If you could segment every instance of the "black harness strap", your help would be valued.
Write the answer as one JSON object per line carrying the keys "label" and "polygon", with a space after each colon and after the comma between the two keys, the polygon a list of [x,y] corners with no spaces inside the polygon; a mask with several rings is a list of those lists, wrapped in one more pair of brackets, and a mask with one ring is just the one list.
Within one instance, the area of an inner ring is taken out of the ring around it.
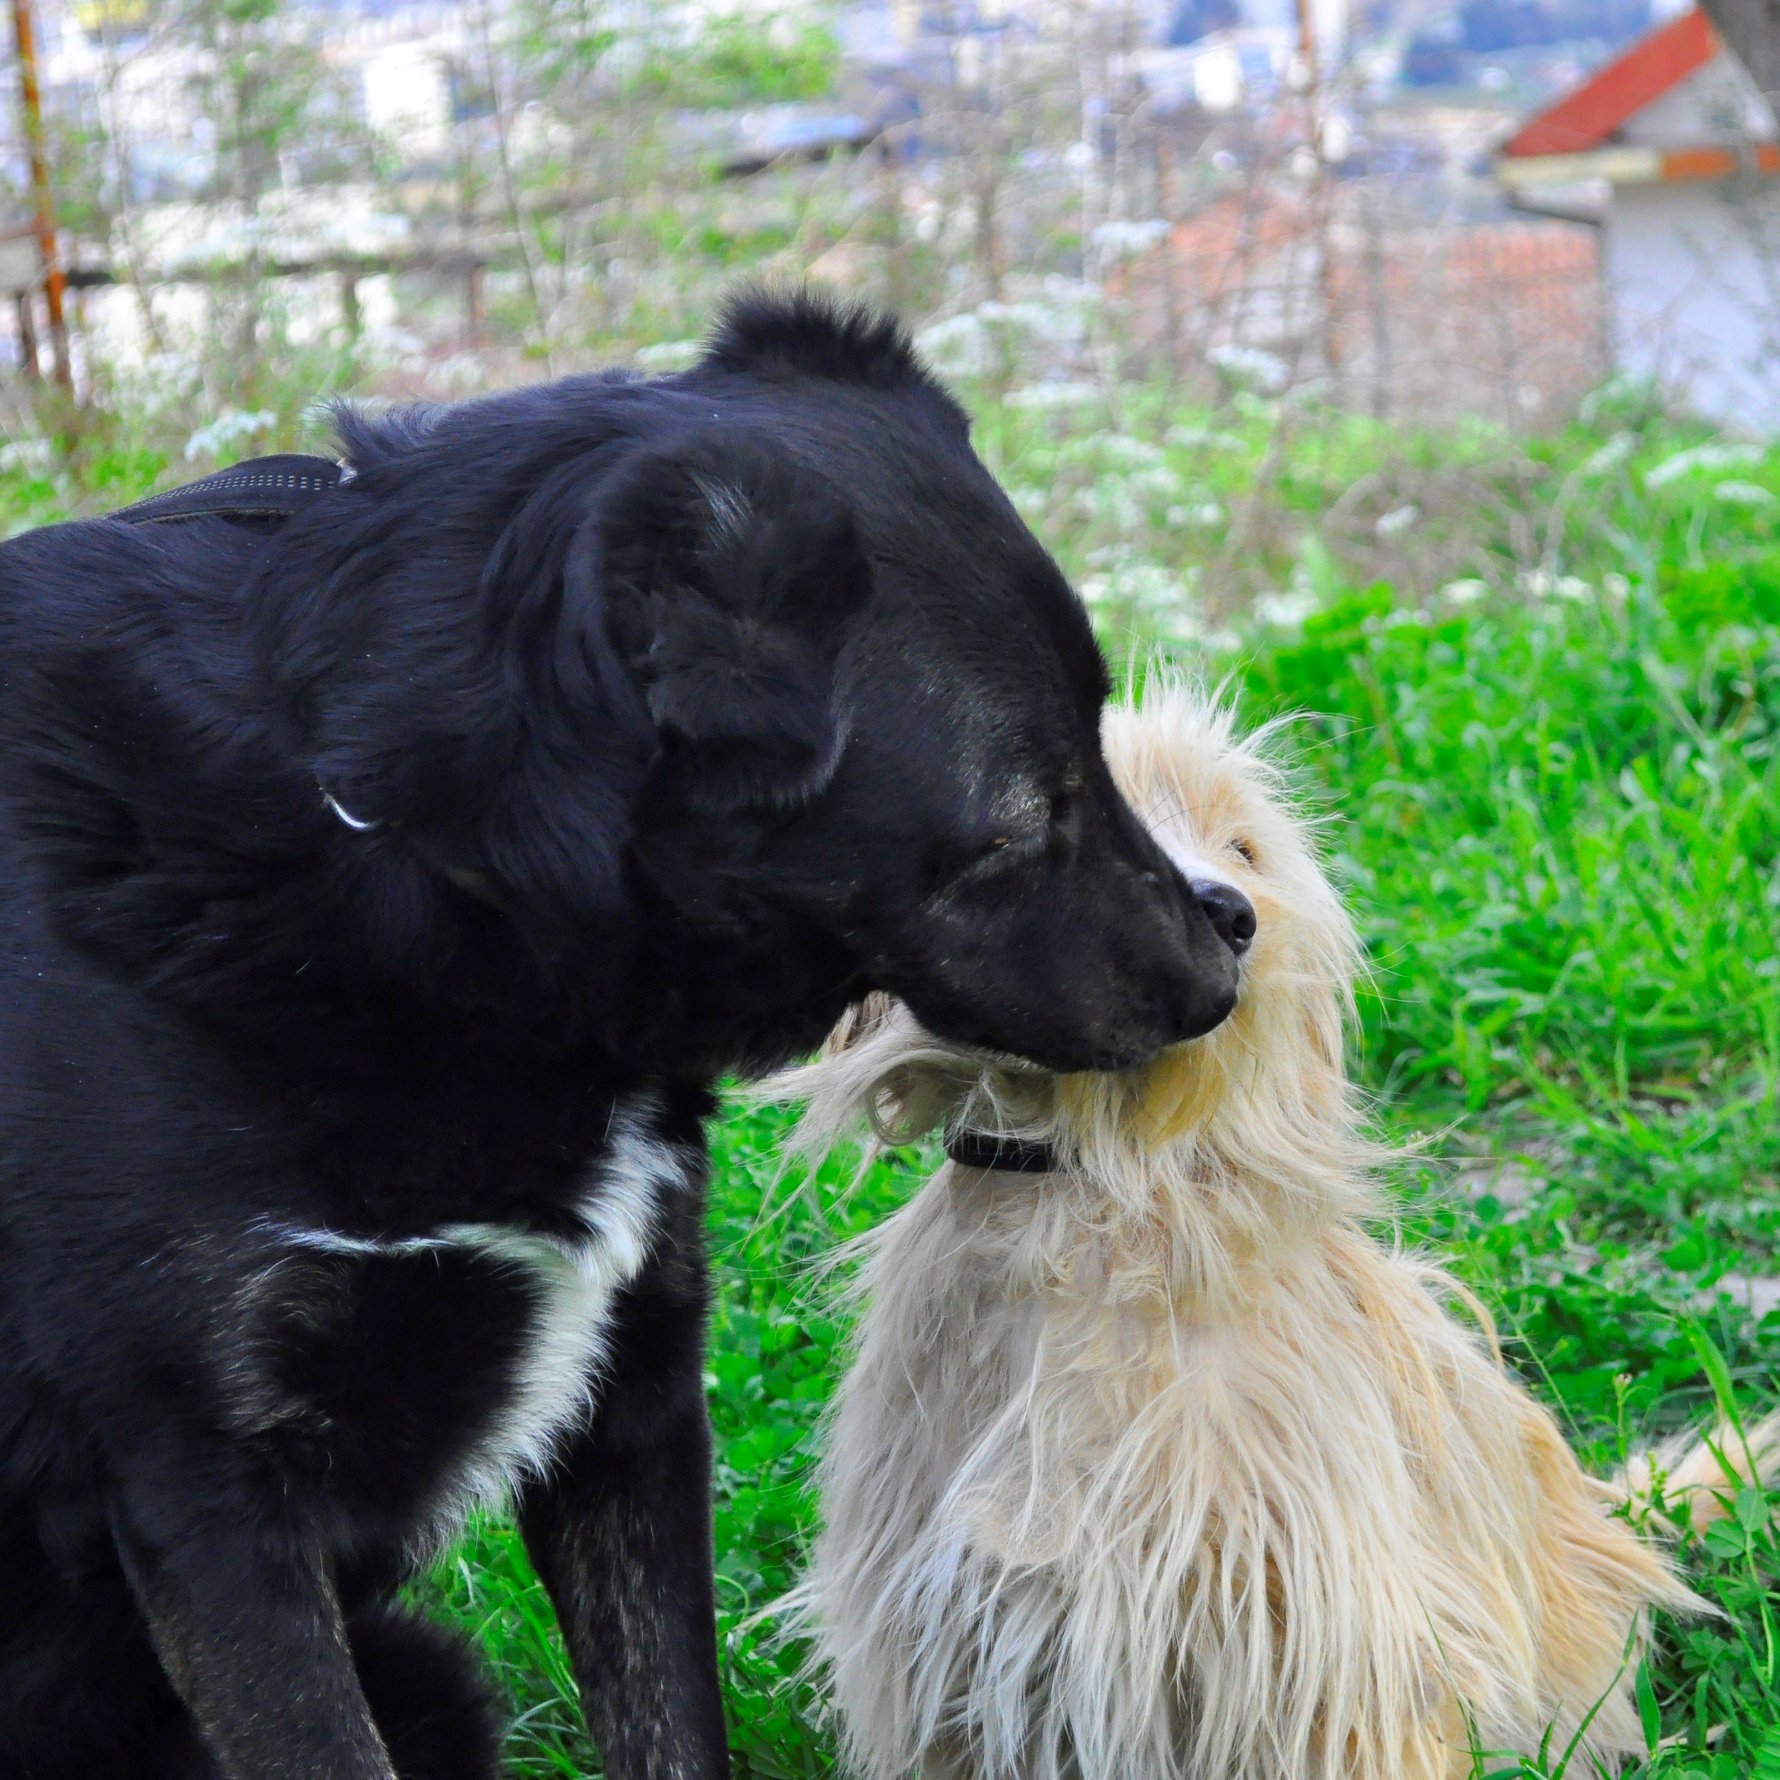
{"label": "black harness strap", "polygon": [[975,1170],[1033,1175],[1058,1173],[1061,1167],[1057,1153],[1051,1145],[963,1129],[947,1135],[944,1152],[954,1164]]}
{"label": "black harness strap", "polygon": [[315,499],[350,478],[341,464],[318,456],[283,454],[248,460],[193,483],[146,498],[111,515],[127,523],[143,525],[207,517],[282,521],[308,506]]}
{"label": "black harness strap", "polygon": [[[112,517],[137,526],[211,517],[280,523],[310,505],[315,499],[351,479],[351,471],[335,461],[310,455],[280,454],[246,461],[190,484],[155,495],[116,512]],[[446,862],[416,838],[408,837],[408,845],[429,865],[470,896],[500,910],[505,904],[485,874]],[[385,825],[352,817],[325,788],[319,788],[322,799],[342,822],[356,831],[373,831]]]}

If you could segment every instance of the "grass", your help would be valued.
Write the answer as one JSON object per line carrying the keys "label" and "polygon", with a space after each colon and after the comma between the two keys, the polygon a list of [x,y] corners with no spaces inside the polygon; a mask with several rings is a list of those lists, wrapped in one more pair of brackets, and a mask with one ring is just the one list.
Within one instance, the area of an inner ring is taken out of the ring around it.
{"label": "grass", "polygon": [[[1751,1314],[1745,1282],[1780,1275],[1780,458],[1666,423],[1634,391],[1614,394],[1563,436],[1528,443],[1479,432],[1435,441],[1237,394],[1216,413],[1184,414],[1163,389],[1119,388],[1027,401],[979,391],[980,442],[1031,518],[1090,594],[1116,661],[1158,649],[1229,683],[1252,718],[1292,713],[1307,797],[1330,815],[1334,862],[1359,914],[1375,974],[1354,1054],[1388,1134],[1425,1140],[1401,1182],[1408,1233],[1442,1252],[1495,1312],[1529,1386],[1557,1407],[1587,1460],[1608,1468],[1636,1444],[1729,1407],[1749,1416],[1774,1400],[1780,1313]],[[843,1337],[811,1275],[813,1261],[895,1203],[919,1177],[919,1157],[883,1162],[849,1193],[838,1165],[767,1210],[783,1115],[735,1110],[716,1128],[712,1237],[719,1297],[711,1350],[723,1659],[741,1777],[830,1772],[818,1703],[755,1614],[788,1585],[814,1511],[807,1487],[811,1440]],[[1780,1499],[1746,1491],[1720,1528],[1680,1542],[1683,1562],[1722,1619],[1660,1626],[1639,1686],[1651,1752],[1632,1772],[1649,1780],[1780,1780]],[[425,1592],[479,1635],[514,1703],[513,1772],[527,1778],[592,1772],[551,1616],[510,1529],[484,1520]],[[24,453],[0,480],[0,530],[127,498],[165,471],[178,445],[137,423],[83,439],[74,465]],[[1537,1763],[1479,1756],[1477,1776],[1581,1776],[1587,1764],[1555,1749]]]}

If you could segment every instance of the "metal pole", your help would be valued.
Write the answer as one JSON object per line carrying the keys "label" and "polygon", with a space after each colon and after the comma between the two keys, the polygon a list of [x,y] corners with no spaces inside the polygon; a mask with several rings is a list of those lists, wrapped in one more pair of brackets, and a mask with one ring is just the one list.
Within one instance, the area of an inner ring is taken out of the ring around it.
{"label": "metal pole", "polygon": [[1304,112],[1308,146],[1313,166],[1313,209],[1317,231],[1318,277],[1323,316],[1323,346],[1325,362],[1332,372],[1338,367],[1339,349],[1337,338],[1336,283],[1331,247],[1330,190],[1324,153],[1321,79],[1314,22],[1314,0],[1297,0],[1300,54],[1304,87]]}
{"label": "metal pole", "polygon": [[19,65],[24,131],[28,150],[34,217],[47,306],[55,378],[71,393],[73,387],[72,368],[64,310],[65,280],[59,257],[45,143],[30,0],[12,0]]}

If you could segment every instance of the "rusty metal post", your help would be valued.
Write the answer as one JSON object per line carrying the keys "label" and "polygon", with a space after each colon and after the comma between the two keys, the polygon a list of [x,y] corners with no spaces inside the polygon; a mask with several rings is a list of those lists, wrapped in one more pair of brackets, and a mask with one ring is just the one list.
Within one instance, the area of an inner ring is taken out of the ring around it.
{"label": "rusty metal post", "polygon": [[65,280],[59,256],[38,83],[36,45],[29,0],[12,0],[20,77],[23,124],[28,153],[35,227],[42,270],[55,378],[71,393],[73,386],[72,366],[64,310]]}

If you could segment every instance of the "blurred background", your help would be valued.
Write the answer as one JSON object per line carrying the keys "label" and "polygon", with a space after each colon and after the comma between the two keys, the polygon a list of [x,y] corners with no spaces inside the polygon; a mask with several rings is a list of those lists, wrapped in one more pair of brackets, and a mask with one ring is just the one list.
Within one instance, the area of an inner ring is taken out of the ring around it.
{"label": "blurred background", "polygon": [[[991,454],[1034,443],[1028,505],[1069,500],[1091,595],[1187,620],[1189,568],[1211,573],[1220,600],[1288,589],[1305,564],[1294,508],[1317,511],[1322,544],[1351,571],[1433,586],[1505,568],[1476,554],[1480,535],[1514,574],[1558,572],[1551,540],[1491,509],[1542,507],[1517,442],[1585,422],[1609,448],[1639,416],[1692,416],[1738,436],[1721,469],[1780,418],[1780,237],[1769,195],[1780,151],[1757,77],[1771,30],[1721,15],[1739,58],[1700,13],[1664,0],[466,0],[10,0],[16,50],[0,71],[0,426],[12,464],[58,473],[57,510],[98,488],[287,444],[315,396],[442,397],[613,360],[659,370],[682,362],[721,290],[741,278],[812,279],[904,312],[931,358],[992,410]],[[1108,426],[1124,442],[1056,463],[1046,447]],[[1153,526],[1177,540],[1162,564],[1140,547]],[[35,516],[15,488],[8,526]],[[1294,467],[1329,487],[1292,490]]]}

